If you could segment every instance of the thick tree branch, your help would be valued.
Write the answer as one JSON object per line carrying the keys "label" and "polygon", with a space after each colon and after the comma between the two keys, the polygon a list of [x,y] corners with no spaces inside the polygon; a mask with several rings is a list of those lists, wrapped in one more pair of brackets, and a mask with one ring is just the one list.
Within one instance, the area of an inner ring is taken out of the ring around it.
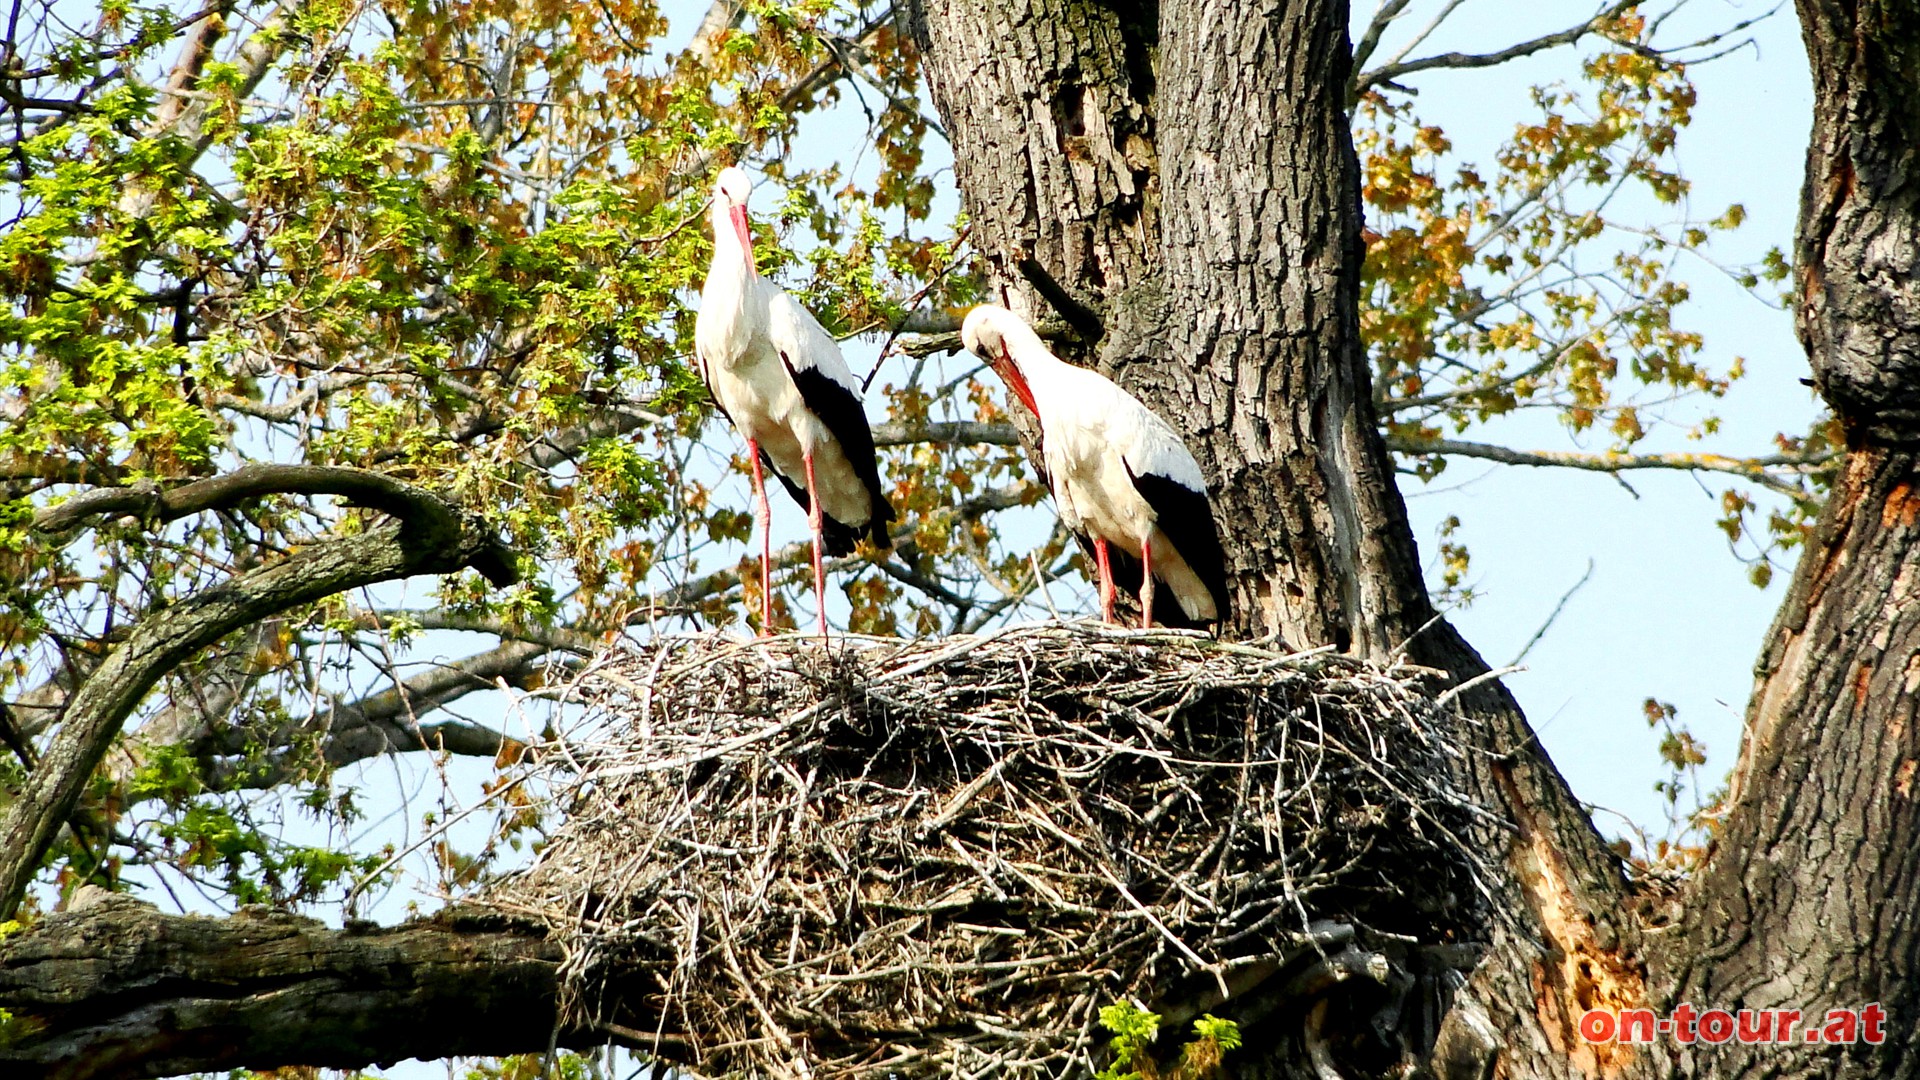
{"label": "thick tree branch", "polygon": [[124,896],[104,896],[83,909],[47,918],[0,944],[0,1006],[13,1014],[0,1033],[0,1072],[46,1080],[122,1080],[205,1071],[302,1065],[353,1069],[402,1059],[538,1051],[556,1041],[565,1046],[605,1042],[608,1036],[558,1024],[560,950],[541,928],[468,908],[393,927],[329,930],[316,921],[256,908],[227,919],[166,915]]}
{"label": "thick tree branch", "polygon": [[[224,32],[225,22],[216,16],[200,24],[193,38],[184,44],[167,86],[176,93],[165,95],[154,122],[144,134],[151,139],[172,139],[178,148],[176,165],[188,171],[213,142],[205,126],[212,98],[177,92],[197,88],[200,73],[216,39]],[[234,77],[229,85],[233,98],[247,98],[256,90],[289,42],[305,38],[289,32],[289,23],[295,12],[295,3],[281,3],[237,51],[231,61]],[[142,219],[150,213],[160,191],[152,183],[129,186],[121,195],[119,210],[127,219]],[[134,256],[137,251],[129,250],[122,259]]]}
{"label": "thick tree branch", "polygon": [[719,37],[722,33],[738,27],[747,13],[747,6],[744,0],[713,0],[685,50],[685,54],[704,66],[710,66],[715,58]]}
{"label": "thick tree branch", "polygon": [[[166,489],[150,481],[124,487],[98,488],[36,513],[33,528],[43,532],[59,532],[83,523],[87,518],[107,514],[130,514],[166,523],[196,513],[226,508],[248,500],[271,495],[333,495],[394,516],[437,535],[457,529],[458,510],[421,489],[381,473],[348,467],[262,463],[252,463],[218,476]],[[511,576],[511,568],[500,572]]]}
{"label": "thick tree branch", "polygon": [[186,96],[197,83],[207,61],[212,58],[215,45],[226,31],[226,19],[218,16],[199,22],[182,45],[164,87],[158,88],[161,98],[148,132],[151,136],[168,133],[181,123],[187,104]]}
{"label": "thick tree branch", "polygon": [[[515,580],[511,558],[484,524],[428,492],[356,470],[263,466],[166,492],[141,492],[131,505],[161,513],[214,506],[265,493],[261,478],[277,474],[302,493],[354,493],[401,518],[356,536],[318,542],[279,562],[253,569],[164,609],[148,612],[73,694],[59,728],[22,793],[0,819],[0,919],[14,912],[61,822],[72,814],[84,789],[125,720],[164,674],[229,634],[285,610],[366,585],[418,575],[450,573],[473,566],[501,586]],[[128,509],[110,497],[136,489],[113,489],[89,505]]]}

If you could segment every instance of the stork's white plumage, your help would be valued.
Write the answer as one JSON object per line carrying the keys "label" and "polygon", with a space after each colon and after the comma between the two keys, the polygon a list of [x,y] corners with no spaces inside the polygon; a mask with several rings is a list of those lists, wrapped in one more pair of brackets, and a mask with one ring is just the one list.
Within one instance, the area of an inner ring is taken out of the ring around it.
{"label": "stork's white plumage", "polygon": [[871,432],[861,404],[861,388],[831,335],[788,294],[759,275],[754,263],[746,206],[753,185],[744,170],[728,166],[716,179],[710,213],[715,246],[696,322],[695,344],[702,375],[719,408],[747,439],[759,522],[763,536],[761,633],[771,630],[771,509],[765,491],[763,467],[772,470],[808,514],[813,533],[813,564],[821,635],[826,635],[824,554],[850,554],[863,534],[886,548],[894,513],[881,488]]}
{"label": "stork's white plumage", "polygon": [[987,361],[1040,422],[1043,465],[1064,523],[1091,541],[1099,574],[1103,617],[1112,622],[1117,575],[1138,573],[1143,628],[1155,617],[1155,580],[1165,583],[1185,618],[1196,623],[1219,621],[1228,611],[1224,559],[1199,464],[1170,425],[1133,396],[1099,373],[1058,360],[1025,321],[1005,308],[986,304],[972,309],[962,325],[965,347]]}

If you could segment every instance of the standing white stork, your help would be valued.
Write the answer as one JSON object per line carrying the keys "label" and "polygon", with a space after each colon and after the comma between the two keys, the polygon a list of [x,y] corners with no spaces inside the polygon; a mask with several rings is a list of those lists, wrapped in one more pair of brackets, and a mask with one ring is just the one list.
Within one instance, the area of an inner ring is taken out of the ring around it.
{"label": "standing white stork", "polygon": [[1194,623],[1217,622],[1229,611],[1224,559],[1200,466],[1170,425],[1133,396],[1099,373],[1058,360],[1023,319],[1003,307],[983,304],[970,310],[961,329],[965,346],[988,362],[1039,421],[1046,477],[1066,526],[1091,542],[1097,563],[1103,618],[1113,622],[1117,572],[1129,578],[1138,573],[1142,628],[1153,625],[1157,579],[1167,586],[1184,618]]}
{"label": "standing white stork", "polygon": [[771,632],[771,510],[765,490],[763,468],[773,471],[808,515],[813,535],[813,564],[821,636],[826,636],[824,554],[850,554],[863,534],[883,549],[891,544],[888,528],[895,514],[882,490],[871,432],[862,407],[861,388],[831,335],[786,292],[760,276],[755,268],[746,206],[753,183],[744,169],[728,166],[716,178],[710,213],[715,246],[696,322],[695,345],[702,376],[721,411],[747,438],[759,524],[763,535],[761,634]]}

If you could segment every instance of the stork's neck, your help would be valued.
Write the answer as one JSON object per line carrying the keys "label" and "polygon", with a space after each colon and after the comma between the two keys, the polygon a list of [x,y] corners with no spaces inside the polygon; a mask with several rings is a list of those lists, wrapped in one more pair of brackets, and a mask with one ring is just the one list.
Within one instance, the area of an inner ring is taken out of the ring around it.
{"label": "stork's neck", "polygon": [[1064,376],[1069,381],[1075,368],[1055,356],[1037,336],[1029,331],[1026,335],[1008,335],[1005,342],[1010,357],[1024,377],[1042,397],[1047,396],[1047,390],[1060,385]]}
{"label": "stork's neck", "polygon": [[710,279],[724,272],[743,280],[751,279],[757,275],[747,221],[744,207],[731,207],[725,198],[716,197],[709,213],[715,242],[713,263],[710,268]]}
{"label": "stork's neck", "polygon": [[1042,410],[1044,401],[1055,401],[1060,395],[1071,392],[1071,388],[1062,384],[1062,376],[1071,370],[1069,365],[1055,357],[1037,337],[1030,334],[1024,335],[1008,335],[1003,342],[1011,370],[1003,373],[1011,391],[1045,424],[1046,420]]}

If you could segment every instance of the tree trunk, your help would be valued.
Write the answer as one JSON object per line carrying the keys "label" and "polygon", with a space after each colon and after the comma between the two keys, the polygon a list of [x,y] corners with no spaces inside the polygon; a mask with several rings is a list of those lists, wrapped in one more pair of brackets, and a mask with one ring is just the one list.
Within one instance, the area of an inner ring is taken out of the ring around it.
{"label": "tree trunk", "polygon": [[1269,12],[1257,4],[1167,4],[1161,18],[1162,261],[1167,337],[1160,354],[1131,357],[1121,374],[1164,415],[1175,416],[1212,478],[1217,516],[1226,527],[1237,629],[1246,634],[1277,633],[1299,648],[1326,644],[1383,659],[1432,617],[1405,511],[1372,407],[1358,318],[1361,259],[1359,172],[1343,98],[1327,92],[1348,82],[1347,7],[1338,0],[1303,0]]}
{"label": "tree trunk", "polygon": [[1759,1070],[1780,1076],[1920,1076],[1917,897],[1920,893],[1920,816],[1915,810],[1920,757],[1920,6],[1909,0],[1802,0],[1799,9],[1814,74],[1815,112],[1797,243],[1798,329],[1818,385],[1846,432],[1849,455],[1760,657],[1729,814],[1703,870],[1687,893],[1682,935],[1658,966],[1665,1000],[1726,1007],[1801,1009],[1812,1017],[1878,1002],[1888,1013],[1888,1041],[1877,1047],[1723,1045],[1675,1053],[1675,1074],[1718,1075]]}

